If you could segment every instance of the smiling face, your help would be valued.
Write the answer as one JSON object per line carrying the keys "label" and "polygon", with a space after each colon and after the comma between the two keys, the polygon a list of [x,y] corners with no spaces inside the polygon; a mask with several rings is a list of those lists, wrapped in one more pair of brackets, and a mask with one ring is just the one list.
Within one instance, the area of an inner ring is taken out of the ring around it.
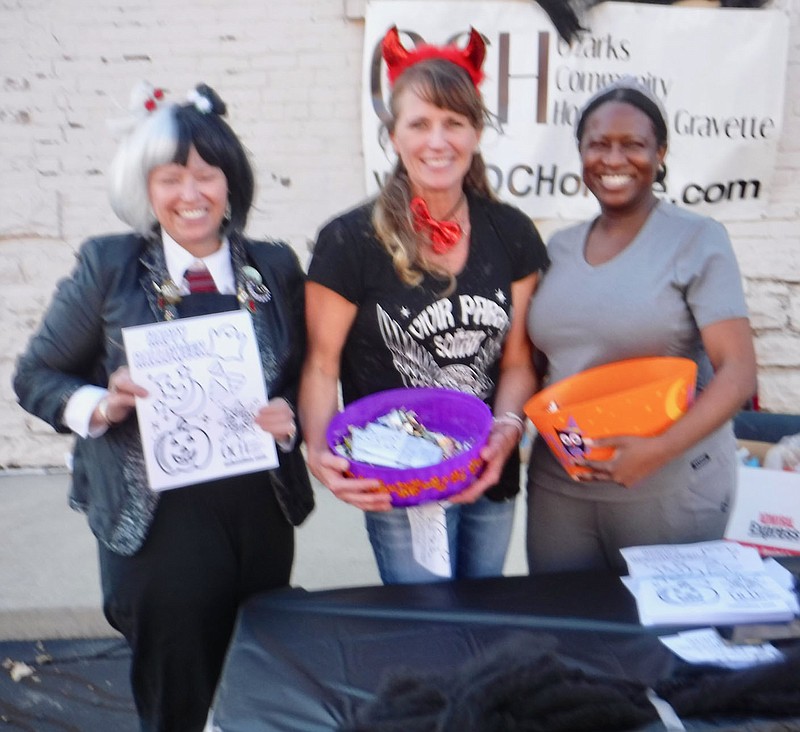
{"label": "smiling face", "polygon": [[481,132],[470,121],[468,117],[449,109],[438,107],[422,98],[411,87],[403,90],[396,100],[396,119],[391,138],[395,149],[408,173],[413,195],[421,196],[427,200],[460,196],[464,180],[478,146]]}
{"label": "smiling face", "polygon": [[640,206],[647,206],[653,199],[652,186],[666,152],[666,146],[658,144],[652,121],[644,112],[626,102],[610,101],[602,104],[592,111],[586,120],[579,146],[582,161],[584,182],[596,197],[604,211],[634,210]]}
{"label": "smiling face", "polygon": [[227,203],[228,189],[226,177],[220,168],[211,165],[202,159],[195,148],[191,146],[185,165],[170,163],[157,166],[151,170],[148,179],[149,198],[156,217],[163,228],[174,240],[197,257],[205,256],[217,250],[220,245],[220,231]]}

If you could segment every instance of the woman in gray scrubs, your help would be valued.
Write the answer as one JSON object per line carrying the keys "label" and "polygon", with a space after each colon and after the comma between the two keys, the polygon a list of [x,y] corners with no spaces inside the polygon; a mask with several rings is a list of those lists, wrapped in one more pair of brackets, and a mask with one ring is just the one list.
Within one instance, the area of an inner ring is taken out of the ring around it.
{"label": "woman in gray scrubs", "polygon": [[739,270],[725,229],[713,220],[679,208],[655,196],[653,186],[664,179],[668,121],[657,97],[628,76],[590,98],[579,118],[576,130],[585,183],[601,205],[598,217],[554,234],[548,249],[552,264],[532,300],[527,322],[530,338],[547,363],[547,383],[553,383],[594,366],[636,357],[673,356],[692,358],[698,365],[698,397],[688,412],[661,435],[647,438],[621,435],[603,442],[616,450],[609,462],[588,461],[590,472],[580,483],[568,477],[540,438],[533,447],[529,475],[528,561],[531,573],[602,568],[625,571],[619,548],[632,545],[689,542],[722,538],[735,488],[735,442],[730,419],[756,390],[756,367],[751,334]]}

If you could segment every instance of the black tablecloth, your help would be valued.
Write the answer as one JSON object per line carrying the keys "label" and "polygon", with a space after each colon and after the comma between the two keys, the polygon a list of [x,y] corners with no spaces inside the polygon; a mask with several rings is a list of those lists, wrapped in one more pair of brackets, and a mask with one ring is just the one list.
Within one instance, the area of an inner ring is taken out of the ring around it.
{"label": "black tablecloth", "polygon": [[[671,630],[639,626],[634,600],[615,575],[594,573],[573,573],[527,577],[516,577],[422,585],[355,588],[318,592],[293,589],[255,597],[243,606],[214,706],[213,721],[220,732],[311,732],[336,730],[359,707],[372,700],[385,674],[400,671],[407,675],[456,672],[466,664],[494,655],[498,649],[519,648],[527,654],[550,653],[568,667],[605,678],[628,679],[651,686],[680,672],[687,667],[659,642],[657,636]],[[800,720],[784,720],[782,727],[762,727],[756,720],[685,722],[687,729],[800,729]],[[660,722],[639,729],[664,730]]]}

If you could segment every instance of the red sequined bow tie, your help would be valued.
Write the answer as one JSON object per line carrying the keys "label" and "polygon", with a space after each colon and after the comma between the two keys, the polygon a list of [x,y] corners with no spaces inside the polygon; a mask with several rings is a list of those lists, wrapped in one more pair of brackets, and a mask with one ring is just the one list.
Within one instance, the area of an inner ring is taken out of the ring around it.
{"label": "red sequined bow tie", "polygon": [[437,254],[444,254],[458,243],[462,235],[462,228],[456,221],[438,221],[432,217],[424,200],[420,197],[414,197],[410,203],[410,208],[413,218],[413,225],[416,232],[426,234],[431,241],[433,250]]}

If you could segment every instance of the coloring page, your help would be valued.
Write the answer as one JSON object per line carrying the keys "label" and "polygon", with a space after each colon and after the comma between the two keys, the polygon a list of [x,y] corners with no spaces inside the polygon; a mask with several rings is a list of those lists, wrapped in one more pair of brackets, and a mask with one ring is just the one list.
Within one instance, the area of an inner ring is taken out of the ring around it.
{"label": "coloring page", "polygon": [[636,578],[622,577],[622,581],[634,596],[639,614],[640,622],[644,625],[725,625],[752,622],[789,622],[794,614],[791,593],[782,588],[773,578],[764,573],[749,573],[740,575],[730,574],[717,576],[651,577]]}
{"label": "coloring page", "polygon": [[254,415],[267,401],[262,368],[250,314],[244,311],[232,311],[122,329],[131,378],[149,391],[148,398],[137,398],[137,414],[150,487],[159,491],[276,467],[278,463],[274,438],[255,424]]}
{"label": "coloring page", "polygon": [[762,663],[778,662],[784,658],[783,653],[770,643],[734,645],[724,640],[714,628],[702,628],[659,637],[660,641],[683,660],[695,664],[706,664],[710,663],[734,669],[745,668]]}
{"label": "coloring page", "polygon": [[690,544],[659,545],[627,547],[620,550],[626,562],[631,577],[659,576],[664,577],[693,574],[698,575],[715,575],[728,573],[757,572],[763,569],[761,558],[755,549],[732,542],[715,540]]}
{"label": "coloring page", "polygon": [[642,625],[661,625],[732,624],[750,622],[785,622],[791,619],[797,610],[797,604],[790,586],[784,586],[778,576],[767,570],[756,549],[726,541],[717,540],[690,544],[640,546],[623,548],[621,552],[627,563],[630,576],[620,578],[635,598]]}

